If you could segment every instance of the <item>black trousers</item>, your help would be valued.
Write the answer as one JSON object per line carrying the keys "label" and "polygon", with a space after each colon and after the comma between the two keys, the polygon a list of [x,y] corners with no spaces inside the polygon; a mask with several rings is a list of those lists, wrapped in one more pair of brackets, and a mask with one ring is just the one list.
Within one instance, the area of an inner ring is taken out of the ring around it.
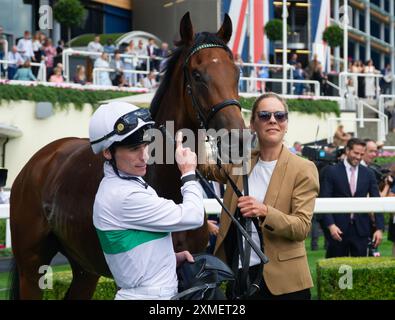
{"label": "black trousers", "polygon": [[369,239],[368,237],[361,237],[357,232],[355,224],[350,223],[347,233],[343,233],[342,237],[342,241],[337,241],[332,238],[329,239],[328,247],[327,249],[326,258],[341,257],[349,256],[356,257],[360,257],[367,256],[368,243]]}
{"label": "black trousers", "polygon": [[[280,295],[273,295],[268,288],[263,277],[261,275],[261,280],[259,284],[260,290],[256,292],[253,296],[246,299],[251,300],[310,300],[311,296],[310,289],[306,289],[299,291],[289,293]],[[260,271],[258,266],[252,266],[249,270],[249,275],[251,281],[255,280],[259,271]],[[239,274],[238,276],[240,276],[240,272]]]}

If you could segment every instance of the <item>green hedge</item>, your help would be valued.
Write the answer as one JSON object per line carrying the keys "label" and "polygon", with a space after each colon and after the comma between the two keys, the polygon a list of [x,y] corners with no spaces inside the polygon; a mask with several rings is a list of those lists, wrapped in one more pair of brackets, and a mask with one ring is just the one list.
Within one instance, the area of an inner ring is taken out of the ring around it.
{"label": "green hedge", "polygon": [[[72,277],[71,271],[65,271],[63,272],[58,272],[54,273],[53,284],[53,289],[46,289],[44,293],[44,300],[60,300],[64,299],[66,293],[71,283]],[[100,277],[95,292],[93,296],[93,300],[113,300],[115,296],[117,289],[115,282],[111,279],[103,277]]]}
{"label": "green hedge", "polygon": [[374,161],[377,165],[382,166],[386,164],[388,164],[395,163],[395,156],[390,156],[388,157],[377,157]]}
{"label": "green hedge", "polygon": [[[90,42],[94,40],[95,34],[85,34],[75,38],[70,41],[71,47],[80,47],[87,46]],[[126,34],[127,33],[113,33],[109,34],[100,34],[100,44],[105,45],[108,39],[112,39],[114,44],[117,39]]]}
{"label": "green hedge", "polygon": [[[317,278],[318,300],[391,300],[395,299],[395,258],[391,257],[372,257],[352,258],[348,257],[346,258],[336,258],[320,260],[317,263]],[[343,265],[350,266],[352,271],[352,289],[341,289],[338,283],[344,283],[345,271],[339,273],[339,268]]]}
{"label": "green hedge", "polygon": [[42,85],[34,86],[4,85],[0,85],[0,100],[13,101],[22,100],[26,100],[38,102],[47,101],[51,102],[55,108],[63,109],[67,109],[69,104],[74,104],[74,107],[80,111],[85,103],[91,104],[95,109],[101,101],[133,95],[133,93],[128,92],[108,91],[110,90],[102,91],[71,89],[41,86]]}
{"label": "green hedge", "polygon": [[[330,113],[334,113],[338,116],[340,116],[340,109],[338,103],[335,101],[324,100],[302,99],[286,99],[289,109],[289,111],[293,112],[297,112],[309,114],[314,114],[320,116]],[[240,97],[240,102],[243,108],[251,110],[254,102],[256,98],[248,98]]]}
{"label": "green hedge", "polygon": [[[34,86],[0,85],[0,100],[13,101],[22,100],[26,100],[38,102],[47,101],[51,102],[55,107],[62,110],[68,108],[72,103],[77,110],[81,110],[85,103],[90,104],[95,108],[99,105],[100,101],[118,98],[133,95],[133,93],[128,92],[106,91],[82,90],[40,86]],[[290,111],[322,116],[329,113],[334,113],[340,117],[340,110],[337,102],[333,101],[323,100],[297,99],[288,99],[287,101]],[[256,98],[246,98],[240,97],[240,102],[243,108],[250,110]]]}

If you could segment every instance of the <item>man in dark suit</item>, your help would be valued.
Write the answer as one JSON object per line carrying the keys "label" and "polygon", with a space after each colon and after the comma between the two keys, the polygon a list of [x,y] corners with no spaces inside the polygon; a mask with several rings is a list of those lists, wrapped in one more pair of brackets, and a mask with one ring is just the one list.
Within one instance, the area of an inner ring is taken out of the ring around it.
{"label": "man in dark suit", "polygon": [[[334,166],[328,167],[324,178],[321,187],[320,197],[332,198],[339,197],[378,197],[380,196],[374,173],[370,169],[359,164],[366,150],[366,143],[362,140],[353,138],[348,141],[346,148],[346,158]],[[366,256],[371,229],[371,221],[368,214],[360,214],[347,213],[343,214],[330,214],[324,215],[323,220],[324,224],[328,229],[331,236],[329,240],[326,256],[327,258],[345,256]],[[382,214],[375,214],[375,217],[377,229],[373,235],[374,246],[378,246],[382,239],[382,231],[384,228],[384,219]]]}
{"label": "man in dark suit", "polygon": [[162,42],[161,47],[154,50],[154,55],[158,58],[163,58],[160,60],[155,60],[155,69],[161,72],[165,69],[167,59],[170,54],[170,51],[168,47],[168,43],[166,42]]}

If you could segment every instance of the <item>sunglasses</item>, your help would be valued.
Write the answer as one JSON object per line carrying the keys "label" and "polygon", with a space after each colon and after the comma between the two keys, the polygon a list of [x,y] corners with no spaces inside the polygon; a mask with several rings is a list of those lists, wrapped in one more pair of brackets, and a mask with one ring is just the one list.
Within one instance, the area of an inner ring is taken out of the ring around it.
{"label": "sunglasses", "polygon": [[150,113],[148,109],[139,109],[124,115],[117,120],[114,125],[114,130],[103,137],[90,143],[93,144],[100,142],[116,134],[119,135],[124,135],[135,129],[138,125],[138,118],[145,122],[153,121],[151,117]]}
{"label": "sunglasses", "polygon": [[270,112],[266,111],[260,111],[256,113],[258,117],[261,121],[266,122],[270,120],[272,116],[273,115],[276,121],[280,123],[286,121],[288,118],[288,113],[283,111]]}
{"label": "sunglasses", "polygon": [[123,135],[131,131],[137,127],[139,118],[145,122],[152,121],[150,113],[148,109],[140,109],[127,114],[126,114],[118,119],[114,125],[114,134]]}

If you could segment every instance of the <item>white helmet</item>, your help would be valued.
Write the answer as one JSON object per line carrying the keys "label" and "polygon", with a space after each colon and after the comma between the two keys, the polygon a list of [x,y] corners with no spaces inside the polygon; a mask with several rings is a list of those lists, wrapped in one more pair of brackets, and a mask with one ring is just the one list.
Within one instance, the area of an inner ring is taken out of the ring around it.
{"label": "white helmet", "polygon": [[112,102],[100,106],[94,113],[90,121],[89,130],[89,137],[92,149],[95,154],[97,154],[111,146],[115,142],[119,142],[146,126],[150,126],[154,124],[152,120],[148,109],[142,109],[132,104],[124,102]]}

